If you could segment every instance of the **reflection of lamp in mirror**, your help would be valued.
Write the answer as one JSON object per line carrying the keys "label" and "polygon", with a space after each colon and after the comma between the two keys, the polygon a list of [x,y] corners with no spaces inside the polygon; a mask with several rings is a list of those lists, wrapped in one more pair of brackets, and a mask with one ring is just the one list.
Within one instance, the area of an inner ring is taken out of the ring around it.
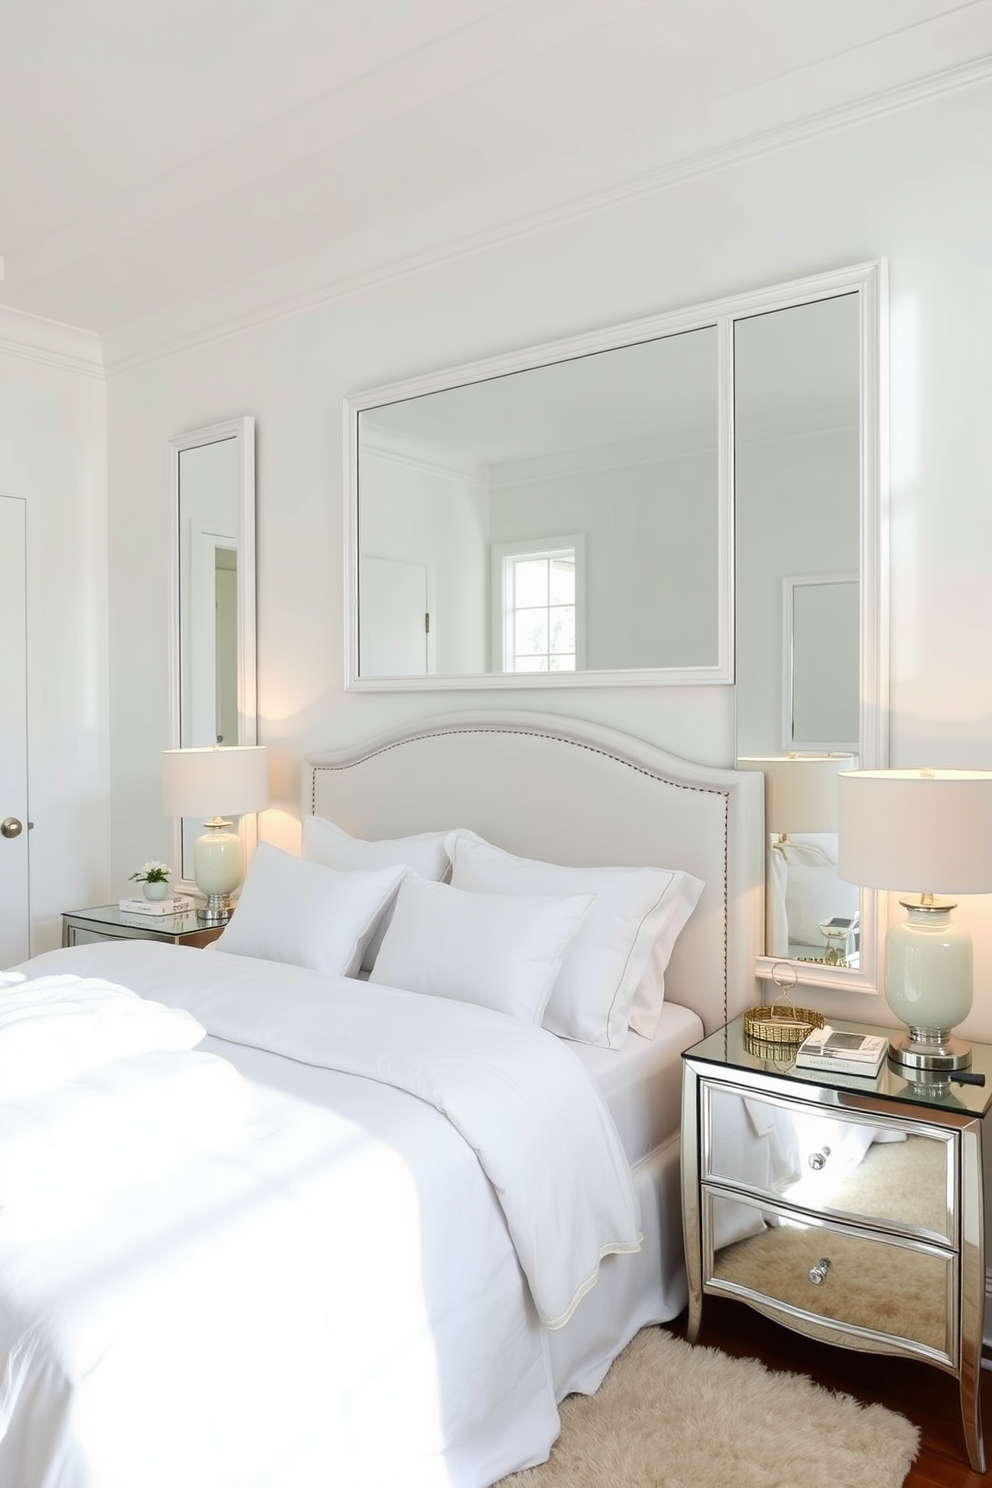
{"label": "reflection of lamp in mirror", "polygon": [[854,764],[851,754],[821,754],[791,753],[787,755],[738,758],[738,768],[760,770],[765,774],[765,808],[766,832],[780,840],[787,840],[791,833],[824,833],[837,831],[837,775]]}
{"label": "reflection of lamp in mirror", "polygon": [[[856,965],[858,928],[857,905],[849,903],[850,891],[837,881],[835,844],[824,837],[837,832],[837,776],[855,762],[851,754],[791,753],[787,755],[739,757],[738,768],[762,771],[765,778],[765,822],[769,840],[767,953],[844,966]],[[794,834],[815,834],[819,840],[792,842]]]}
{"label": "reflection of lamp in mirror", "polygon": [[973,954],[970,934],[950,918],[955,902],[936,898],[936,894],[972,894],[992,891],[992,772],[948,770],[884,770],[843,772],[839,778],[839,871],[842,877],[860,885],[889,890],[913,888],[914,895],[900,900],[908,917],[889,926],[885,945],[885,996],[892,1011],[910,1031],[890,1042],[890,1058],[919,1070],[951,1070],[971,1064],[970,1046],[952,1035],[952,1029],[967,1016],[973,1001]]}
{"label": "reflection of lamp in mirror", "polygon": [[233,908],[230,896],[239,888],[245,874],[242,839],[228,818],[263,811],[268,804],[267,755],[263,746],[224,747],[173,749],[163,752],[163,789],[165,814],[180,817],[204,818],[205,831],[194,843],[194,880],[206,902],[196,910],[200,921],[219,924],[229,918]]}

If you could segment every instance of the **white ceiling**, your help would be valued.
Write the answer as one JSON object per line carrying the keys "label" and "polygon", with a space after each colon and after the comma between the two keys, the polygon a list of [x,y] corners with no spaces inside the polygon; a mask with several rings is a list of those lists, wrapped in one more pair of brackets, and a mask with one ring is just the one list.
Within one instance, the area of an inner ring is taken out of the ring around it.
{"label": "white ceiling", "polygon": [[866,100],[906,101],[922,88],[967,82],[992,72],[992,0],[347,0],[2,0],[0,7],[0,254],[5,262],[0,304],[101,333],[245,281],[245,303],[289,299],[300,285],[326,282],[502,229],[632,182],[656,179],[745,139],[865,107]]}

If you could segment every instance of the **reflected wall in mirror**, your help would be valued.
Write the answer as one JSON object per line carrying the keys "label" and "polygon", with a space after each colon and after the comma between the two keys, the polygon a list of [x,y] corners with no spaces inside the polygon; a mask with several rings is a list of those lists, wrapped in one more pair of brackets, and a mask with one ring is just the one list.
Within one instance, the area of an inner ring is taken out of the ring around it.
{"label": "reflected wall in mirror", "polygon": [[[778,962],[789,961],[804,982],[871,988],[879,986],[881,952],[876,896],[859,892],[837,875],[836,771],[888,758],[885,720],[884,537],[879,446],[881,317],[876,273],[869,268],[831,282],[810,281],[788,302],[736,319],[734,327],[734,448],[737,702],[739,763],[765,771],[768,862],[766,877],[766,954],[760,972],[778,977]],[[776,397],[756,399],[754,388],[777,385]]]}
{"label": "reflected wall in mirror", "polygon": [[426,379],[349,400],[350,578],[348,681],[353,687],[580,684],[645,678],[683,682],[730,681],[729,474],[719,418],[720,340],[715,324],[689,328],[670,317],[445,374],[451,387]]}
{"label": "reflected wall in mirror", "polygon": [[[254,420],[246,416],[192,431],[170,440],[172,576],[170,743],[171,748],[256,743],[254,504]],[[203,830],[202,821],[185,819],[176,825],[175,861],[178,881],[189,885],[193,877],[193,843]],[[254,834],[254,818],[241,823],[242,835]]]}

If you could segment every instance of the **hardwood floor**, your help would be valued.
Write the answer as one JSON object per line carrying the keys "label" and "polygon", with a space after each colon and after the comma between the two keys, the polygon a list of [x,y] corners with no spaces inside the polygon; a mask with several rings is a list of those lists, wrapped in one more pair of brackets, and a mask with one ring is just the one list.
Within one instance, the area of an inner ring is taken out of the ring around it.
{"label": "hardwood floor", "polygon": [[[731,1355],[758,1358],[769,1368],[806,1374],[827,1388],[844,1392],[866,1402],[877,1402],[901,1413],[921,1429],[920,1453],[905,1481],[904,1488],[992,1488],[992,1470],[981,1476],[969,1468],[961,1423],[957,1381],[937,1369],[914,1360],[895,1359],[818,1344],[773,1323],[741,1304],[715,1297],[705,1298],[699,1344],[716,1347]],[[992,1372],[982,1370],[982,1412],[987,1454],[992,1466]],[[668,1328],[684,1336],[685,1315]]]}

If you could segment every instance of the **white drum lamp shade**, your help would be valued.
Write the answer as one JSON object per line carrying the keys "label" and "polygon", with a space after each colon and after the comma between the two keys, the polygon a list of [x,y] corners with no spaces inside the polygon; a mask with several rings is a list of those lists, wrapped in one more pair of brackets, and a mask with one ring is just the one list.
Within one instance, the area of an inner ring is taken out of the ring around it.
{"label": "white drum lamp shade", "polygon": [[788,754],[790,755],[743,757],[737,761],[739,768],[762,771],[765,776],[765,818],[767,833],[784,836],[794,833],[833,832],[837,831],[837,781],[839,773],[853,765],[853,756],[849,754]]}
{"label": "white drum lamp shade", "polygon": [[163,797],[165,814],[180,817],[205,818],[205,832],[194,843],[194,879],[205,900],[197,915],[207,922],[227,921],[232,909],[230,896],[237,890],[244,878],[244,855],[240,834],[231,830],[231,819],[266,809],[268,802],[267,751],[263,746],[214,747],[168,750],[163,752]]}
{"label": "white drum lamp shade", "polygon": [[892,1056],[906,1065],[944,1072],[971,1063],[969,1046],[951,1035],[953,1028],[967,1016],[973,1001],[973,955],[970,935],[951,920],[954,903],[938,896],[992,892],[992,772],[952,770],[887,770],[842,772],[838,782],[839,824],[838,870],[842,878],[866,887],[900,891],[907,918],[890,926],[885,947],[885,996],[894,1014],[909,1027],[909,1034],[891,1043]]}

